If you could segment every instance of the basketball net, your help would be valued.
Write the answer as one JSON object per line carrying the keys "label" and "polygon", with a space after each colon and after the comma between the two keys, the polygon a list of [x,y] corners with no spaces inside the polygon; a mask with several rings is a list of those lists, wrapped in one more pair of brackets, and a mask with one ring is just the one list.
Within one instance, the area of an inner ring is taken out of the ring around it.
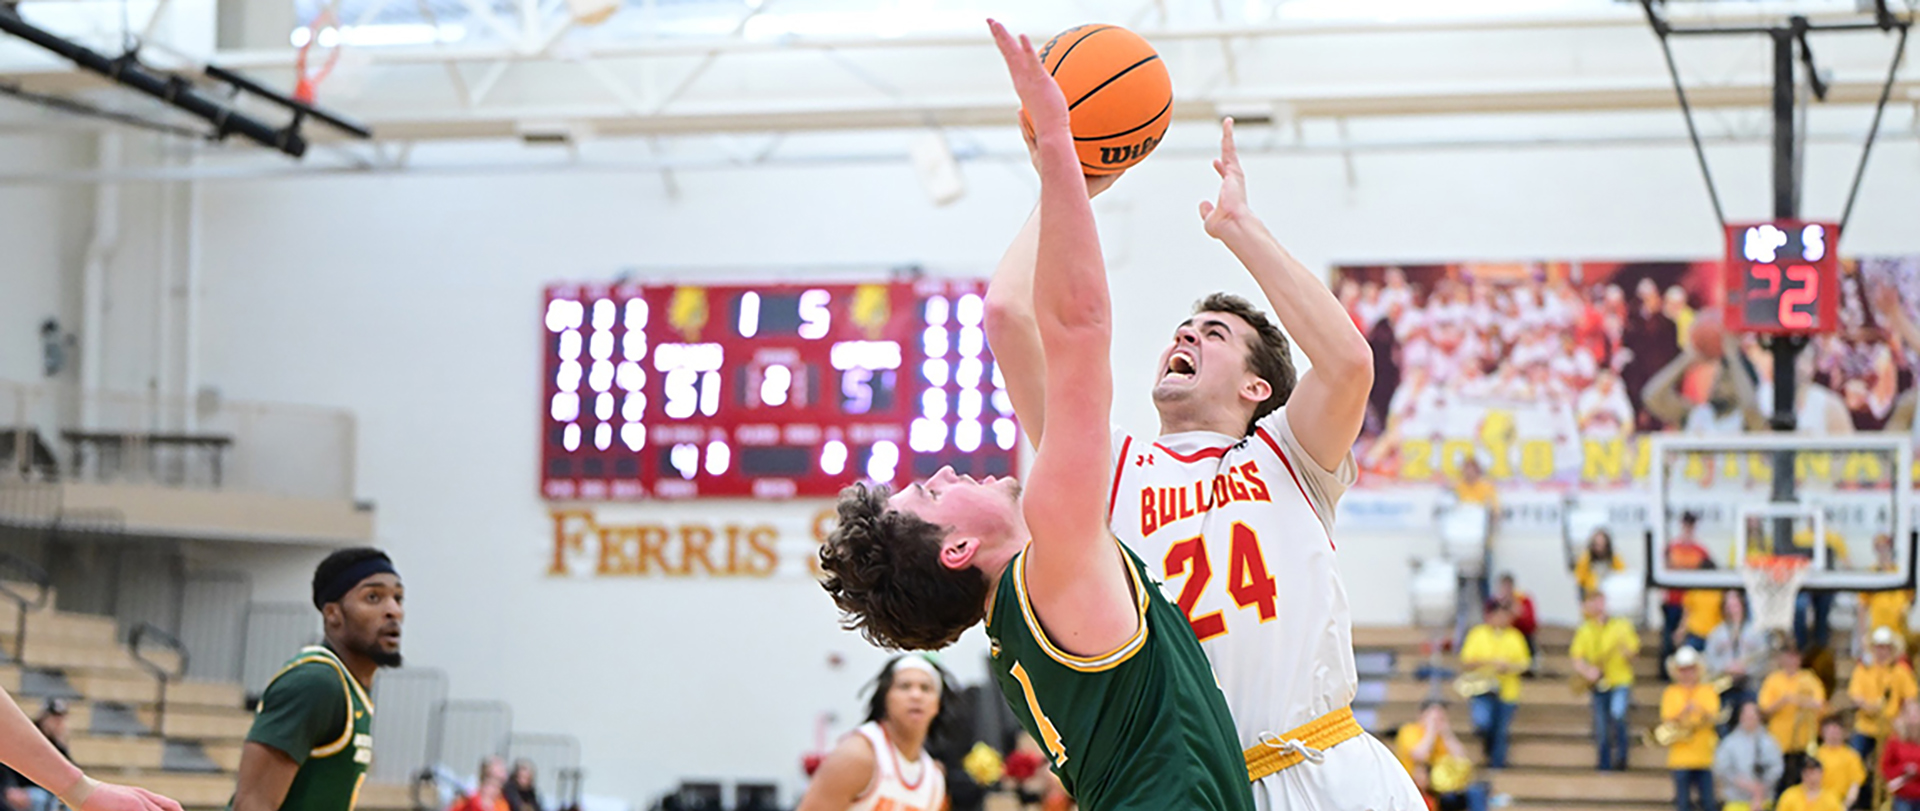
{"label": "basketball net", "polygon": [[[314,103],[317,88],[333,70],[341,55],[342,44],[339,40],[343,34],[337,13],[339,0],[331,0],[307,23],[308,37],[296,52],[296,83],[292,96],[297,100],[310,105]],[[317,44],[323,31],[332,31],[336,42],[326,49],[324,58],[316,70],[309,71],[310,52]]]}
{"label": "basketball net", "polygon": [[1770,630],[1790,631],[1793,624],[1795,599],[1809,572],[1809,558],[1787,555],[1767,556],[1748,556],[1742,565],[1741,572],[1753,613],[1753,618],[1760,628]]}

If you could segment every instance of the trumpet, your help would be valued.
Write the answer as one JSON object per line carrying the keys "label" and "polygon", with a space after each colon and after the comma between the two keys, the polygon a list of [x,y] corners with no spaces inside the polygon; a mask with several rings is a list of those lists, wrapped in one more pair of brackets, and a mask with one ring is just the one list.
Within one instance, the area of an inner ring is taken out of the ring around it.
{"label": "trumpet", "polygon": [[1453,681],[1453,688],[1456,694],[1464,699],[1470,699],[1493,692],[1500,687],[1498,675],[1488,670],[1474,670],[1462,674]]}
{"label": "trumpet", "polygon": [[1599,682],[1589,680],[1576,671],[1570,674],[1568,678],[1568,686],[1571,694],[1577,697],[1589,695]]}
{"label": "trumpet", "polygon": [[1724,709],[1709,721],[1690,723],[1671,721],[1662,722],[1649,729],[1645,734],[1645,739],[1650,745],[1660,747],[1669,747],[1692,736],[1702,730],[1727,723],[1731,718],[1730,709]]}
{"label": "trumpet", "polygon": [[1691,737],[1703,729],[1719,726],[1728,723],[1732,717],[1731,707],[1724,707],[1710,720],[1692,722],[1664,721],[1650,728],[1644,735],[1644,740],[1654,747],[1668,747]]}

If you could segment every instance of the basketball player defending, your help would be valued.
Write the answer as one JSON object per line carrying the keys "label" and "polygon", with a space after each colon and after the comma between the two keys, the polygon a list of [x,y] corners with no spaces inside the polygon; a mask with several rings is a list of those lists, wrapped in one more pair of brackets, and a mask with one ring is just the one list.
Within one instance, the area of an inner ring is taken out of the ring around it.
{"label": "basketball player defending", "polygon": [[845,613],[845,622],[875,643],[893,648],[938,648],[985,617],[996,681],[1025,730],[1042,745],[1064,786],[1085,811],[1250,811],[1253,807],[1231,717],[1199,646],[1180,613],[1148,582],[1145,565],[1117,542],[1106,525],[1111,481],[1103,466],[1085,463],[1111,455],[1108,428],[1112,395],[1110,305],[1104,266],[1062,96],[1023,37],[1017,44],[997,22],[991,29],[1038,136],[1042,185],[1033,298],[1038,336],[1048,382],[1045,406],[1058,420],[1038,445],[1024,492],[1010,479],[976,481],[947,469],[885,500],[885,488],[851,487],[839,497],[838,525],[820,552],[825,587]]}
{"label": "basketball player defending", "polygon": [[[1200,639],[1233,713],[1258,807],[1385,811],[1425,808],[1417,789],[1388,748],[1361,730],[1348,709],[1357,687],[1348,607],[1331,537],[1335,503],[1356,478],[1350,449],[1361,427],[1372,380],[1371,351],[1345,310],[1319,278],[1292,257],[1249,209],[1229,119],[1223,123],[1221,153],[1213,165],[1223,180],[1217,201],[1199,205],[1205,229],[1240,259],[1313,366],[1296,381],[1287,337],[1259,310],[1239,297],[1216,293],[1201,301],[1160,356],[1153,396],[1160,418],[1160,436],[1146,439],[1115,429],[1111,446],[1115,467],[1109,506],[1113,531],[1157,569]],[[1032,277],[1035,223],[1030,221],[997,268],[988,299],[986,331],[1024,429],[1038,443],[1068,424],[1046,408],[1059,377],[1034,360]]]}
{"label": "basketball player defending", "polygon": [[925,742],[952,721],[948,710],[953,699],[945,672],[921,654],[909,653],[889,661],[875,680],[865,723],[846,735],[822,763],[795,811],[944,811],[946,778],[939,762],[925,752]]}
{"label": "basketball player defending", "polygon": [[229,811],[353,811],[373,753],[370,728],[374,707],[368,696],[376,669],[401,665],[400,633],[404,615],[404,589],[389,556],[372,548],[352,548],[333,553],[318,565],[312,582],[312,602],[323,616],[325,645],[303,648],[267,685],[242,752],[237,788]]}

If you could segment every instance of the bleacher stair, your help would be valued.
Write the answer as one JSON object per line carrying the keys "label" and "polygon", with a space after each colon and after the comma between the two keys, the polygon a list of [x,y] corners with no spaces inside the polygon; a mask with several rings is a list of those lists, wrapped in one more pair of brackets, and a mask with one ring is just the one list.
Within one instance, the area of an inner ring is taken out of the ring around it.
{"label": "bleacher stair", "polygon": [[[1658,702],[1665,685],[1658,680],[1658,642],[1654,633],[1642,633],[1642,653],[1633,664],[1639,680],[1634,689],[1628,732],[1636,739],[1629,752],[1629,769],[1624,772],[1597,772],[1589,696],[1574,693],[1569,684],[1571,627],[1541,627],[1536,634],[1536,676],[1523,680],[1519,704],[1510,732],[1509,768],[1497,771],[1480,768],[1476,778],[1489,780],[1494,795],[1508,795],[1510,811],[1660,811],[1671,807],[1674,784],[1665,766],[1665,751],[1640,745],[1637,736],[1657,721]],[[1482,762],[1479,741],[1471,727],[1467,703],[1453,694],[1449,678],[1423,679],[1417,675],[1431,665],[1450,675],[1460,672],[1458,660],[1450,651],[1434,656],[1429,649],[1432,631],[1400,627],[1355,627],[1354,634],[1356,657],[1364,662],[1356,714],[1369,729],[1392,744],[1391,735],[1401,724],[1415,720],[1421,702],[1434,694],[1446,699],[1453,728],[1477,764]]]}
{"label": "bleacher stair", "polygon": [[[70,750],[75,761],[98,779],[141,786],[178,800],[186,810],[224,808],[233,792],[244,739],[253,721],[240,684],[186,680],[168,683],[163,718],[158,681],[119,640],[113,619],[43,609],[27,611],[26,635],[19,662],[13,662],[20,610],[12,601],[0,600],[0,653],[8,661],[0,666],[0,684],[16,697],[26,711],[33,714],[47,698],[58,697],[69,701]],[[367,811],[406,811],[413,805],[406,786],[369,783],[362,788],[358,807]],[[141,655],[164,668],[178,663],[169,650],[147,648]]]}

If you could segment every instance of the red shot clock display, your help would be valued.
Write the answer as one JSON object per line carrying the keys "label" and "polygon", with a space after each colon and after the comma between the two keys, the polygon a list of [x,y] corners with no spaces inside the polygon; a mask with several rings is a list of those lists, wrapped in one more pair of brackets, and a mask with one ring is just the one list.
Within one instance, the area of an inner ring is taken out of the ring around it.
{"label": "red shot clock display", "polygon": [[857,284],[673,285],[554,285],[545,290],[541,494],[551,500],[625,500],[714,497],[830,497],[856,479],[901,484],[951,464],[960,474],[1004,476],[1014,473],[1019,436],[1005,384],[984,338],[984,280],[925,279]]}
{"label": "red shot clock display", "polygon": [[1820,334],[1838,328],[1838,261],[1833,249],[1839,239],[1838,225],[1785,220],[1765,223],[1728,225],[1726,259],[1724,265],[1726,297],[1724,322],[1734,331],[1774,334]]}

